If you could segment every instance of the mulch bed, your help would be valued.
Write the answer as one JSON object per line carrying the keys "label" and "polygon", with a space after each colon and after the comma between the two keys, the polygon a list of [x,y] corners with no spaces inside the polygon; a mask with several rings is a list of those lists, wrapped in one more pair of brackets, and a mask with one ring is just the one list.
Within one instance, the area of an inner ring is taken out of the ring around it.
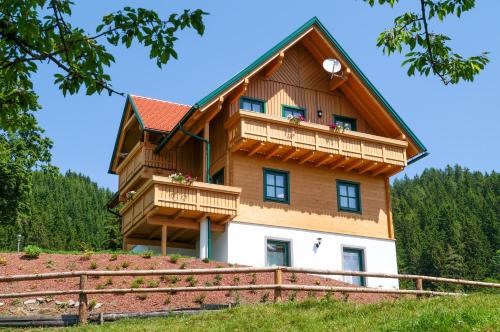
{"label": "mulch bed", "polygon": [[[0,266],[0,275],[14,275],[53,272],[87,270],[138,270],[217,268],[235,266],[224,263],[211,261],[206,263],[196,258],[180,258],[173,264],[168,257],[156,256],[145,258],[139,255],[119,254],[116,260],[112,260],[112,254],[95,254],[91,256],[68,254],[41,254],[38,259],[27,260],[20,254],[0,254],[0,258],[5,258],[6,264]],[[205,292],[179,292],[175,294],[156,293],[115,295],[116,294],[89,295],[89,300],[103,305],[95,309],[91,313],[147,312],[185,308],[200,308],[199,300],[204,296],[204,304],[252,304],[273,301],[273,291],[259,290],[260,291]],[[76,313],[79,309],[58,302],[78,301],[78,295],[46,297],[32,305],[23,303],[36,298],[0,299],[0,315],[26,315],[45,314],[54,315]],[[50,290],[66,290],[79,288],[79,278],[67,278],[36,281],[24,281],[8,283],[0,283],[0,293],[24,292]],[[214,285],[219,278],[220,285],[247,285],[255,281],[256,284],[271,284],[275,281],[273,273],[258,273],[254,276],[250,273],[245,274],[231,274],[195,276],[197,286]],[[302,285],[350,286],[342,282],[313,275],[283,273],[283,283]],[[130,288],[136,277],[88,277],[88,288]],[[170,276],[144,276],[144,282],[140,287],[154,286],[163,287],[189,286],[188,276],[179,276],[179,280],[173,285]],[[333,294],[335,298],[362,303],[370,303],[396,299],[396,295],[374,294],[352,294],[347,295]],[[283,291],[283,299],[299,301],[312,295],[318,298],[326,295],[321,293]]]}

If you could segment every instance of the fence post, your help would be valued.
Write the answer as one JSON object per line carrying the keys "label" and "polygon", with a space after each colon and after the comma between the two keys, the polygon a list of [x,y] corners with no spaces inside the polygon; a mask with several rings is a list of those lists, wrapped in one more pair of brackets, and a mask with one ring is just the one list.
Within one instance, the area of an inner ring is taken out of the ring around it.
{"label": "fence post", "polygon": [[[88,303],[87,294],[83,292],[82,292],[80,293],[79,294],[79,323],[82,324],[87,324],[88,318]],[[80,289],[81,291],[85,290],[87,282],[87,275],[83,274],[81,275],[80,276]]]}
{"label": "fence post", "polygon": [[278,287],[275,288],[274,293],[274,303],[281,302],[282,298],[282,292],[281,288],[282,280],[282,271],[280,267],[277,267],[274,272],[274,282]]}
{"label": "fence post", "polygon": [[[422,280],[421,278],[417,278],[416,280],[415,278],[416,284],[416,290],[418,291],[422,291],[423,289],[423,285]],[[421,297],[422,295],[420,294],[418,295],[417,296],[417,297]]]}

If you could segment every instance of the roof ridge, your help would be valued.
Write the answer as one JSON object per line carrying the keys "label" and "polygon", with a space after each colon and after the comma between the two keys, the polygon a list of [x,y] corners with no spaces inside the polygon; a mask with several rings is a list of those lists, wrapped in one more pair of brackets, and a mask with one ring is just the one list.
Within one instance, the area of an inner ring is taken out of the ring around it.
{"label": "roof ridge", "polygon": [[151,100],[156,101],[173,104],[180,105],[178,106],[192,107],[192,105],[184,104],[176,102],[165,100],[163,100],[155,98],[142,96],[130,94],[130,96],[135,97]]}

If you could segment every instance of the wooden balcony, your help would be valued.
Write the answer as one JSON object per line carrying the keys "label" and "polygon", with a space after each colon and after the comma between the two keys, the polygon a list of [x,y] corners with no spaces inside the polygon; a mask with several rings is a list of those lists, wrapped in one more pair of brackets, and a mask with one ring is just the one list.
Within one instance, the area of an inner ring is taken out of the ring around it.
{"label": "wooden balcony", "polygon": [[286,119],[272,117],[258,113],[241,110],[233,115],[225,124],[228,134],[228,143],[231,151],[243,151],[250,156],[258,154],[268,158],[279,158],[285,162],[294,160],[301,164],[305,164],[362,173],[391,175],[400,171],[406,166],[406,149],[408,142],[354,131],[336,132],[328,126],[305,122],[293,124]]}
{"label": "wooden balcony", "polygon": [[203,218],[209,217],[212,222],[212,230],[217,231],[223,231],[223,225],[235,217],[237,213],[241,188],[198,182],[194,182],[190,185],[185,185],[174,182],[167,177],[153,176],[134,196],[132,200],[128,201],[121,211],[122,217],[122,233],[130,237],[145,238],[154,236],[155,228],[162,224],[168,224],[171,228],[199,229],[199,221]]}
{"label": "wooden balcony", "polygon": [[118,187],[119,191],[122,191],[126,185],[131,185],[138,176],[141,170],[145,167],[151,168],[160,171],[164,171],[164,175],[168,175],[169,172],[175,171],[177,164],[176,155],[172,150],[162,155],[160,155],[153,153],[154,147],[153,145],[141,142],[136,145],[119,165],[117,168],[116,172],[119,176],[119,183]]}

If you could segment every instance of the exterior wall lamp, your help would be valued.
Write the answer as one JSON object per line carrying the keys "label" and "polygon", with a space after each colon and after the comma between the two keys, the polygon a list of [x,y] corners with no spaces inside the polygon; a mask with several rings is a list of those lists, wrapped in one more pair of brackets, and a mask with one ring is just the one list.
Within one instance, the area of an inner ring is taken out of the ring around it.
{"label": "exterior wall lamp", "polygon": [[323,114],[323,111],[321,110],[317,110],[317,114],[318,118],[322,118]]}

